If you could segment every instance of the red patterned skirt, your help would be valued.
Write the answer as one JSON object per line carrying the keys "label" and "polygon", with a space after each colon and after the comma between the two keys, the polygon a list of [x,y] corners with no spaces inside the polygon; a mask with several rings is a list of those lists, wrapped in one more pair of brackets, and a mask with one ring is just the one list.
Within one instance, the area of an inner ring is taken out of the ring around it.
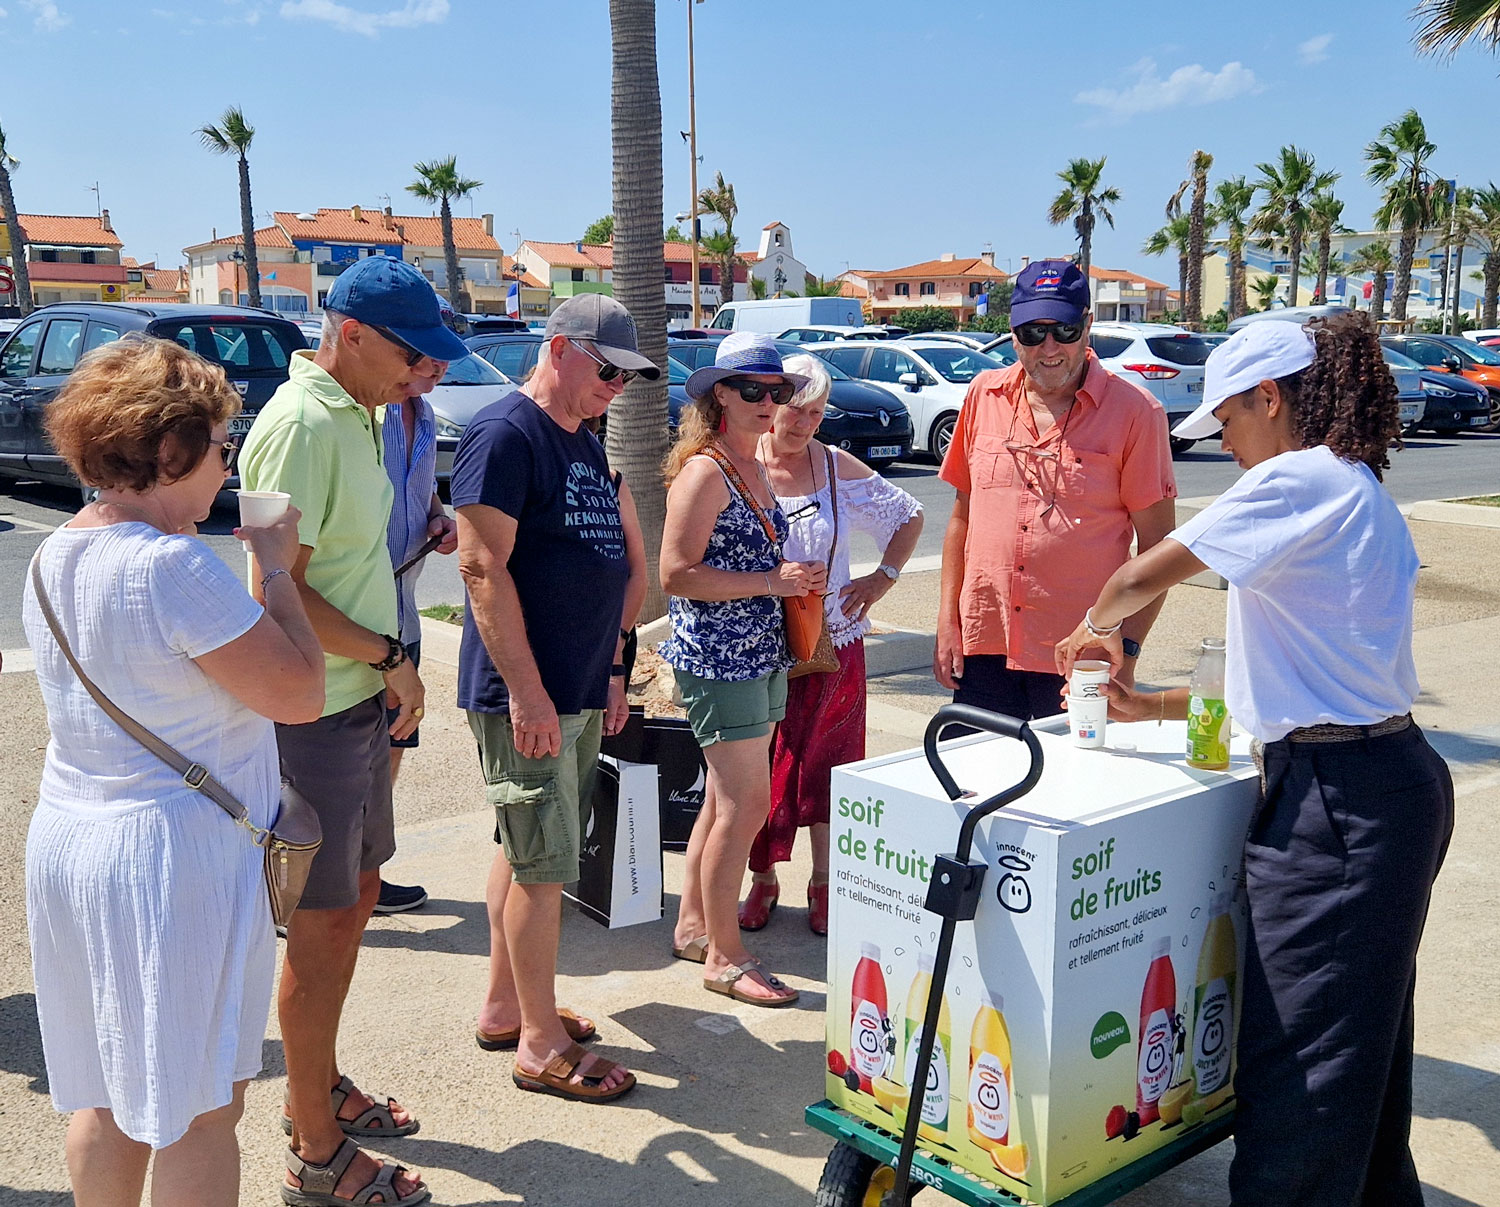
{"label": "red patterned skirt", "polygon": [[866,665],[862,638],[838,650],[839,669],[835,672],[808,675],[789,681],[785,716],[776,729],[771,750],[771,815],[753,843],[748,864],[753,872],[766,872],[791,858],[797,828],[829,823],[831,770],[835,766],[865,758],[866,725]]}

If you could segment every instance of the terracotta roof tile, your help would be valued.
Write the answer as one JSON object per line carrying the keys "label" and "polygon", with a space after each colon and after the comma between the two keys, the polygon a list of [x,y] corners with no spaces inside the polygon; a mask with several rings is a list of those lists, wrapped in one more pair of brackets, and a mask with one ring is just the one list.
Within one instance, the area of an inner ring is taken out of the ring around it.
{"label": "terracotta roof tile", "polygon": [[149,290],[174,293],[187,291],[188,286],[183,269],[153,269],[143,269],[144,282]]}
{"label": "terracotta roof tile", "polygon": [[[362,209],[358,219],[353,217],[352,208],[331,209],[323,207],[310,220],[299,218],[298,212],[274,212],[275,221],[291,239],[317,240],[330,242],[443,247],[441,220],[434,216],[391,215],[388,220],[382,209]],[[455,243],[460,251],[499,252],[499,246],[493,236],[486,234],[482,219],[454,217],[453,222]]]}
{"label": "terracotta roof tile", "polygon": [[1155,281],[1141,274],[1124,270],[1104,269],[1090,264],[1090,279],[1111,282],[1117,281],[1124,282],[1135,282],[1149,289],[1164,289],[1168,287],[1163,283]]}
{"label": "terracotta roof tile", "polygon": [[569,267],[610,269],[612,265],[612,249],[607,245],[595,245],[533,240],[526,240],[525,245],[535,251],[537,255],[553,267]]}
{"label": "terracotta roof tile", "polygon": [[971,277],[1001,280],[1006,279],[1006,273],[980,257],[967,257],[948,260],[937,259],[884,271],[861,270],[858,275],[869,280],[924,277]]}
{"label": "terracotta roof tile", "polygon": [[774,221],[766,224],[762,229],[765,230],[770,230],[778,226],[785,225],[779,221]]}
{"label": "terracotta roof tile", "polygon": [[[279,227],[275,225],[256,229],[254,233],[257,248],[270,247],[289,249],[293,248],[293,243]],[[243,241],[239,232],[214,239],[209,243],[192,246],[240,246]]]}
{"label": "terracotta roof tile", "polygon": [[[30,243],[56,245],[91,247],[120,247],[123,243],[116,233],[105,229],[98,217],[76,216],[39,215],[21,213],[20,220]],[[0,212],[0,220],[5,216]]]}

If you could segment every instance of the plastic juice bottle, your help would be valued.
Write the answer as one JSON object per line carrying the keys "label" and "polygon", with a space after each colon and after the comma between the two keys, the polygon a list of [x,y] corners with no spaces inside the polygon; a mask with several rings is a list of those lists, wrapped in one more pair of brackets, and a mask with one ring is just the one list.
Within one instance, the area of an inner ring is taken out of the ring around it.
{"label": "plastic juice bottle", "polygon": [[1225,701],[1225,642],[1223,638],[1209,637],[1202,640],[1199,660],[1190,680],[1190,697],[1188,715],[1187,759],[1189,765],[1200,769],[1226,770],[1229,766],[1230,721]]}
{"label": "plastic juice bottle", "polygon": [[871,1080],[884,1074],[887,1060],[886,1037],[890,1030],[886,987],[880,965],[880,948],[874,944],[861,943],[861,959],[856,966],[852,983],[849,1068],[858,1075],[860,1091],[871,1093]]}
{"label": "plastic juice bottle", "polygon": [[1137,1079],[1137,1112],[1141,1126],[1154,1122],[1159,1118],[1158,1102],[1171,1077],[1173,1059],[1176,998],[1175,974],[1170,954],[1171,938],[1164,936],[1156,941],[1141,1000]]}
{"label": "plastic juice bottle", "polygon": [[1234,1035],[1235,983],[1237,968],[1237,946],[1234,925],[1229,913],[1231,894],[1221,891],[1214,898],[1198,961],[1194,1002],[1194,1027],[1192,1045],[1192,1058],[1197,1097],[1211,1111],[1232,1093]]}
{"label": "plastic juice bottle", "polygon": [[1011,1042],[1003,1016],[1003,999],[983,991],[971,1032],[968,1102],[968,1126],[970,1138],[976,1146],[992,1151],[1009,1143],[1012,1075]]}
{"label": "plastic juice bottle", "polygon": [[[921,1097],[921,1118],[918,1135],[947,1146],[949,1137],[951,1023],[947,999],[945,994],[941,999],[937,1030],[926,1085]],[[925,951],[918,954],[918,970],[906,1000],[905,1035],[905,1084],[916,1094],[912,1084],[927,1005],[932,986],[933,956]]]}

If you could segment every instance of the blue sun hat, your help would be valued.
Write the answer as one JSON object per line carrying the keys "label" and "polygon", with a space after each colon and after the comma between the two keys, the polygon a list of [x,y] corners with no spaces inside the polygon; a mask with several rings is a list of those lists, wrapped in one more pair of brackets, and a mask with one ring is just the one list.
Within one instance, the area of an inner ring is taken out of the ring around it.
{"label": "blue sun hat", "polygon": [[727,378],[751,374],[778,375],[801,391],[811,380],[804,375],[785,372],[780,354],[771,335],[750,332],[734,332],[721,341],[717,349],[714,365],[700,368],[690,375],[684,387],[689,398],[697,400],[709,394],[714,384]]}

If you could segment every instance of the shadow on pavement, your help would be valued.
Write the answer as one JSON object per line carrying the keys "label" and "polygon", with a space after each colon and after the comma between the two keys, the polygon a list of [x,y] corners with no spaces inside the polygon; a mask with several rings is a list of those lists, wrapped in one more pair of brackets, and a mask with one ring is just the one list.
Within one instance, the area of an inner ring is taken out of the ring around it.
{"label": "shadow on pavement", "polygon": [[11,1188],[0,1182],[0,1203],[7,1207],[67,1207],[74,1202],[69,1192],[53,1192],[38,1190],[23,1190]]}
{"label": "shadow on pavement", "polygon": [[1413,1114],[1421,1118],[1450,1120],[1471,1126],[1486,1136],[1492,1148],[1500,1149],[1500,1073],[1419,1054],[1415,1058],[1413,1072]]}
{"label": "shadow on pavement", "polygon": [[[29,1090],[43,1095],[49,1092],[46,1076],[34,993],[21,993],[0,999],[0,1070],[30,1078]],[[0,1195],[0,1203],[9,1203],[7,1199]]]}

